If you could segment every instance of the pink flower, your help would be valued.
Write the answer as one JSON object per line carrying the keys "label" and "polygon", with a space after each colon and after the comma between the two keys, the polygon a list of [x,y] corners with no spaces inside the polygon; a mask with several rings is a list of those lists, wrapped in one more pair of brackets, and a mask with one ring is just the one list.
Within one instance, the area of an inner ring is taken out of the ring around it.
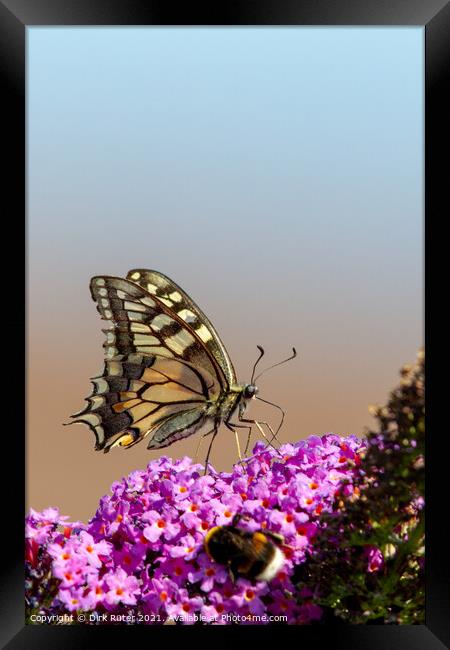
{"label": "pink flower", "polygon": [[186,499],[181,502],[177,503],[177,508],[182,511],[180,521],[189,529],[195,529],[200,530],[203,522],[205,518],[210,519],[210,508],[205,515],[205,509],[200,507],[195,500]]}
{"label": "pink flower", "polygon": [[139,584],[137,578],[133,576],[128,576],[126,572],[121,568],[116,568],[115,573],[109,573],[104,576],[104,581],[109,589],[106,594],[105,601],[110,605],[114,605],[120,603],[131,605],[136,604],[136,594],[139,593]]}
{"label": "pink flower", "polygon": [[65,564],[74,557],[75,551],[70,543],[64,544],[62,545],[53,543],[48,546],[47,550],[50,556],[57,562],[61,564]]}
{"label": "pink flower", "polygon": [[155,571],[155,577],[170,575],[175,582],[180,585],[184,583],[189,572],[191,571],[192,567],[191,563],[186,562],[182,556],[174,559],[170,558],[163,561]]}
{"label": "pink flower", "polygon": [[136,570],[139,567],[143,564],[146,553],[146,545],[139,543],[131,544],[125,542],[120,550],[113,549],[112,556],[115,565],[120,566],[129,574],[133,574]]}
{"label": "pink flower", "polygon": [[75,590],[67,589],[61,589],[58,593],[58,597],[68,611],[72,612],[83,608],[82,602],[83,600],[83,590],[84,589],[80,588]]}
{"label": "pink flower", "polygon": [[230,602],[234,604],[238,608],[244,608],[244,610],[256,615],[261,615],[265,610],[265,606],[261,599],[261,597],[269,591],[268,583],[263,582],[253,583],[247,580],[240,578],[236,586],[236,593],[230,598]]}
{"label": "pink flower", "polygon": [[294,598],[287,595],[285,591],[279,589],[273,592],[273,601],[269,608],[270,613],[276,615],[286,616],[288,620],[294,618],[296,609],[296,602]]}
{"label": "pink flower", "polygon": [[108,586],[106,585],[104,580],[99,578],[97,573],[89,576],[87,582],[87,589],[84,594],[84,609],[89,610],[95,609],[97,605],[103,601],[105,594],[108,590]]}
{"label": "pink flower", "polygon": [[217,583],[217,585],[225,583],[229,576],[227,569],[221,565],[212,562],[206,554],[198,555],[197,562],[199,568],[198,570],[190,571],[188,575],[189,582],[193,583],[200,582],[200,589],[205,592],[210,592]]}
{"label": "pink flower", "polygon": [[300,523],[298,515],[294,512],[283,512],[276,510],[272,510],[269,515],[268,518],[271,524],[274,524],[274,530],[278,532],[286,538],[291,536],[295,536],[297,527]]}
{"label": "pink flower", "polygon": [[224,598],[219,591],[209,592],[208,599],[211,605],[205,605],[201,610],[201,614],[207,619],[206,622],[217,624],[225,624],[227,623],[225,615],[229,610]]}
{"label": "pink flower", "polygon": [[223,500],[215,499],[211,499],[210,503],[210,507],[216,514],[215,525],[230,525],[235,514],[241,510],[242,506],[242,499],[236,495],[224,495]]}
{"label": "pink flower", "polygon": [[[51,611],[98,610],[143,612],[160,616],[154,623],[163,622],[168,615],[181,616],[186,623],[196,622],[195,616],[199,613],[214,624],[231,623],[223,614],[235,614],[252,616],[273,613],[286,614],[289,623],[308,622],[320,616],[320,608],[314,609],[311,594],[299,596],[293,583],[294,568],[314,552],[314,539],[320,524],[319,513],[333,511],[336,491],[342,489],[342,479],[348,480],[350,493],[354,469],[354,456],[362,441],[329,435],[282,446],[278,453],[261,442],[255,445],[253,455],[227,473],[211,470],[207,476],[202,476],[203,468],[189,459],[173,460],[163,457],[150,462],[145,470],[136,471],[114,483],[109,494],[101,498],[97,511],[88,525],[63,522],[64,532],[58,530],[63,519],[56,509],[48,509],[42,513],[31,512],[26,518],[27,596],[33,607],[49,607]],[[207,531],[215,526],[230,525],[236,514],[242,515],[237,527],[247,531],[279,532],[285,538],[283,567],[270,582],[243,579],[231,580],[227,566],[212,561],[205,552],[204,541]],[[49,604],[44,600],[54,580],[60,581],[59,596]],[[380,564],[379,550],[367,555],[369,571],[378,571]]]}
{"label": "pink flower", "polygon": [[176,546],[172,546],[168,548],[168,552],[171,557],[175,558],[179,558],[183,557],[185,560],[189,560],[193,558],[197,554],[199,550],[199,546],[195,538],[190,534],[181,537]]}
{"label": "pink flower", "polygon": [[88,563],[97,568],[102,565],[102,561],[99,555],[109,556],[111,544],[103,540],[98,542],[95,542],[93,537],[85,531],[81,531],[79,538],[81,543],[77,550],[78,553],[86,559]]}
{"label": "pink flower", "polygon": [[200,611],[203,605],[203,599],[199,596],[190,597],[186,589],[179,589],[177,596],[177,602],[168,604],[166,608],[167,613],[176,620],[179,619],[181,623],[192,624],[196,622],[199,616],[195,614]]}
{"label": "pink flower", "polygon": [[150,583],[148,591],[144,594],[143,600],[147,610],[158,613],[161,610],[165,610],[168,604],[175,601],[179,590],[179,586],[177,583],[166,577],[162,577],[161,579],[153,578]]}
{"label": "pink flower", "polygon": [[167,540],[174,538],[180,530],[180,526],[171,522],[170,519],[154,510],[152,510],[142,515],[142,520],[150,523],[143,529],[143,536],[151,542],[156,542],[162,535]]}
{"label": "pink flower", "polygon": [[73,557],[65,562],[61,562],[55,561],[53,564],[53,575],[61,580],[61,587],[72,587],[76,585],[79,585],[85,581],[87,574],[86,567],[83,567],[84,563],[80,563],[79,558]]}
{"label": "pink flower", "polygon": [[384,559],[383,555],[381,551],[378,547],[374,546],[367,546],[364,551],[364,555],[367,560],[367,570],[369,573],[373,573],[377,572],[384,567]]}
{"label": "pink flower", "polygon": [[299,622],[305,624],[311,623],[311,622],[319,620],[322,616],[322,611],[321,607],[310,602],[302,604],[299,608]]}

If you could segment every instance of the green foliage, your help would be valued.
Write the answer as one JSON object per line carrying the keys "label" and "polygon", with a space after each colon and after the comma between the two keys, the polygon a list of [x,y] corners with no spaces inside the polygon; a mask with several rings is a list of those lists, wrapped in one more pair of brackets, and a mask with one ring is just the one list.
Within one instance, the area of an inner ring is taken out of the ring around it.
{"label": "green foliage", "polygon": [[367,448],[360,466],[356,468],[351,492],[347,497],[345,487],[337,494],[333,513],[324,514],[321,527],[314,545],[314,550],[307,562],[297,569],[295,579],[299,590],[315,585],[312,602],[321,606],[325,612],[322,623],[375,624],[423,624],[425,612],[424,579],[424,449],[425,442],[424,355],[420,350],[415,365],[402,367],[400,384],[391,394],[385,407],[371,407],[377,422],[377,431],[367,431]]}

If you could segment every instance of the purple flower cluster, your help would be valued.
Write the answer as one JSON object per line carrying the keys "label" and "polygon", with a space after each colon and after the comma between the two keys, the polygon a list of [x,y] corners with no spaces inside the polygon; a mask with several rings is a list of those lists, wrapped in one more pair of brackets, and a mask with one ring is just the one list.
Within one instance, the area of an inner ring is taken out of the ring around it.
{"label": "purple flower cluster", "polygon": [[[310,623],[321,618],[321,609],[311,602],[316,584],[298,594],[291,579],[295,567],[314,551],[314,539],[320,524],[320,513],[332,512],[337,495],[353,495],[352,481],[365,449],[365,441],[354,436],[344,437],[327,434],[273,450],[261,442],[257,443],[251,457],[228,473],[211,471],[203,477],[203,467],[188,458],[177,460],[162,457],[150,463],[145,470],[135,471],[112,485],[111,494],[103,497],[93,518],[88,524],[69,523],[52,507],[40,513],[31,510],[26,520],[27,602],[33,611],[43,613],[67,612],[134,613],[136,622],[159,624],[169,621],[181,623],[197,622],[222,624],[235,621],[238,614],[240,623],[269,622],[279,620],[292,624]],[[284,536],[285,565],[270,583],[239,578],[233,582],[226,567],[211,560],[204,550],[204,536],[211,527],[230,524],[237,512],[243,516],[239,525],[248,530],[267,530]],[[378,560],[375,550],[368,555],[368,563],[375,571]]]}

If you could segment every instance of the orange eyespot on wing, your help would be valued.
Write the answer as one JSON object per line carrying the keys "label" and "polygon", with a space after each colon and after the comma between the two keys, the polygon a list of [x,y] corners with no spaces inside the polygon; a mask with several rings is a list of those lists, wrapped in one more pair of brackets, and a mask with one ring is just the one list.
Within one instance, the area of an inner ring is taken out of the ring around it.
{"label": "orange eyespot on wing", "polygon": [[121,446],[129,446],[134,442],[135,438],[136,437],[132,434],[125,434],[119,438],[117,442]]}

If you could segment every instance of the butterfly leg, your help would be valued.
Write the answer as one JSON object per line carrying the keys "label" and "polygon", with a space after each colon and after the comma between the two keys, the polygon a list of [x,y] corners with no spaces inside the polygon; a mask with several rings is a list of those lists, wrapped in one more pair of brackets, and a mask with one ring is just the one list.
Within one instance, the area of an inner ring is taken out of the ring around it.
{"label": "butterfly leg", "polygon": [[212,438],[208,448],[207,455],[205,461],[205,469],[204,474],[205,476],[208,472],[209,464],[209,460],[210,454],[214,440],[218,432],[218,426],[216,425],[212,432]]}
{"label": "butterfly leg", "polygon": [[[272,446],[275,450],[275,448],[272,443],[273,443],[274,439],[280,446],[281,444],[282,443],[278,440],[277,435],[280,427],[278,427],[276,433],[271,427],[268,422],[264,421],[259,421],[260,426],[262,424],[266,426],[269,430],[272,436],[269,441],[266,436],[267,443],[268,441],[268,446]],[[254,424],[257,424],[256,420]]]}
{"label": "butterfly leg", "polygon": [[238,424],[233,423],[233,426],[240,428],[248,429],[248,433],[246,443],[244,450],[244,457],[246,457],[248,450],[251,438],[252,431],[252,427],[251,426]]}
{"label": "butterfly leg", "polygon": [[274,439],[275,440],[281,445],[281,444],[277,437],[279,431],[282,425],[283,421],[282,421],[280,425],[278,426],[276,431],[274,433],[273,431],[266,422],[267,426],[268,426],[272,433],[272,438],[271,436],[270,443],[272,443]]}
{"label": "butterfly leg", "polygon": [[248,455],[247,454],[250,443],[251,436],[252,432],[252,427],[250,426],[248,427],[249,431],[247,438],[246,444],[244,452],[244,456]]}
{"label": "butterfly leg", "polygon": [[238,452],[238,456],[241,463],[242,461],[242,456],[241,452],[239,439],[238,434],[236,430],[234,430],[235,438]]}
{"label": "butterfly leg", "polygon": [[[238,452],[239,462],[241,463],[243,462],[243,458],[241,453],[240,444],[237,431],[234,427],[238,428],[242,428],[249,429],[251,434],[251,427],[242,425],[236,423],[232,423],[226,420],[225,425],[225,426],[235,434],[236,443]],[[247,451],[248,444],[246,445],[246,449]]]}
{"label": "butterfly leg", "polygon": [[[263,437],[267,442],[269,447],[270,446],[280,455],[281,455],[277,448],[272,444],[272,440],[276,439],[276,434],[268,423],[264,421],[260,421],[247,419],[239,417],[239,421],[255,425],[258,429]],[[269,440],[263,429],[261,425],[266,425],[271,433],[272,435],[271,440]]]}

